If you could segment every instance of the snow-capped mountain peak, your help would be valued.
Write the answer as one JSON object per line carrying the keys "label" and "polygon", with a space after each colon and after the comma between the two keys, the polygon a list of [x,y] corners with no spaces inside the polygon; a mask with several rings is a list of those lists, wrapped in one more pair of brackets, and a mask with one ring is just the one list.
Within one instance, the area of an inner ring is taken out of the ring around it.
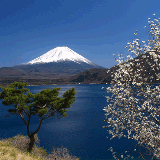
{"label": "snow-capped mountain peak", "polygon": [[44,54],[39,57],[28,62],[27,64],[43,63],[55,62],[64,61],[72,61],[78,63],[84,62],[88,64],[92,64],[93,66],[93,63],[87,59],[70,49],[71,48],[65,47],[57,47],[53,49]]}

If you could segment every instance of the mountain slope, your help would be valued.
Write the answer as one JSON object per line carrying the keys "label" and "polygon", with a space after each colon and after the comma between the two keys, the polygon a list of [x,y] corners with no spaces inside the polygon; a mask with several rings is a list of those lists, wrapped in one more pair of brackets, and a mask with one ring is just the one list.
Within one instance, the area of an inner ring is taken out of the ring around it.
{"label": "mountain slope", "polygon": [[43,63],[58,62],[71,61],[75,62],[79,64],[82,62],[92,65],[96,65],[90,61],[67,47],[57,47],[51,50],[39,57],[30,61],[27,63],[25,64],[30,64]]}
{"label": "mountain slope", "polygon": [[116,66],[113,67],[109,69],[95,68],[93,68],[88,70],[80,73],[69,78],[62,81],[60,82],[71,83],[87,83],[85,84],[92,83],[110,83],[112,78],[111,77],[111,73],[115,71],[118,67]]}
{"label": "mountain slope", "polygon": [[74,75],[92,68],[105,68],[100,66],[93,63],[87,59],[72,50],[67,47],[56,47],[55,49],[51,50],[48,52],[37,58],[32,60],[27,63],[20,64],[12,67],[8,67],[0,68],[0,79],[8,78],[13,79],[13,78],[30,79],[51,79],[68,78]]}
{"label": "mountain slope", "polygon": [[[67,79],[63,80],[63,82],[68,83],[110,83],[113,78],[113,77],[110,76],[119,69],[119,66],[117,65],[110,68],[111,69],[106,69],[96,68],[90,69],[86,71],[82,72]],[[142,75],[142,79],[149,77],[147,76],[151,77],[152,75],[153,79],[152,83],[160,83],[160,81],[157,79],[156,78],[155,74],[159,74],[159,70],[155,67],[156,68],[151,68],[152,65],[155,65],[155,61],[153,61],[153,59],[151,55],[147,52],[145,54],[138,56],[132,60],[130,60],[127,62],[122,63],[124,64],[132,62],[134,67],[133,68],[133,72],[134,72],[138,69],[140,69],[140,65],[138,68],[137,64],[140,63],[144,65],[145,67],[145,68]],[[149,83],[149,78],[147,82]],[[160,62],[160,57],[159,60],[158,62]],[[149,61],[150,65],[148,63]]]}
{"label": "mountain slope", "polygon": [[[66,69],[63,76],[59,76],[58,78],[58,74],[56,74],[57,78],[52,78],[55,76],[42,76],[42,78],[37,77],[35,78],[30,78],[32,79],[21,77],[21,81],[29,82],[27,83],[30,84],[36,84],[41,85],[46,83],[47,81],[47,84],[54,84],[52,83],[59,84],[66,84],[85,83],[110,83],[113,78],[113,77],[110,76],[119,69],[118,65],[114,66],[109,69],[101,68],[94,68],[88,69],[84,71],[80,72],[80,70],[77,70],[77,74],[76,75],[76,70],[71,70],[70,68],[70,75],[74,75],[73,76],[69,76],[69,72],[67,68],[68,67],[65,67]],[[123,62],[126,63],[133,62],[134,68],[133,66],[134,71],[132,72],[134,72],[138,69],[139,69],[137,65],[139,63],[144,63],[145,67],[146,65],[145,70],[146,70],[144,74],[142,74],[142,77],[145,78],[149,75],[150,77],[153,76],[153,83],[160,83],[160,81],[158,80],[156,80],[156,78],[155,74],[159,74],[159,70],[156,69],[156,66],[155,68],[151,68],[150,66],[155,64],[155,61],[154,63],[153,59],[149,53],[145,53],[145,54],[139,56],[128,62]],[[1,81],[0,79],[0,83],[7,84],[13,82],[14,79],[2,79]],[[1,74],[2,70],[5,75],[7,71],[7,67],[4,67],[5,68],[0,68],[0,72]],[[59,63],[59,69],[64,67],[63,65],[66,63],[67,66],[67,60],[65,63]],[[52,63],[47,63],[44,65],[51,65],[49,68],[51,69]],[[13,69],[12,67],[8,67],[9,69],[13,71]],[[35,65],[29,65],[33,67],[33,71]],[[144,60],[143,56],[147,57]],[[148,60],[150,64],[149,66],[147,60]],[[16,80],[20,81],[20,78]],[[59,71],[57,67],[57,72]],[[157,61],[160,62],[160,59]],[[35,68],[38,69],[36,66]],[[139,60],[139,61],[136,60],[140,59]]]}

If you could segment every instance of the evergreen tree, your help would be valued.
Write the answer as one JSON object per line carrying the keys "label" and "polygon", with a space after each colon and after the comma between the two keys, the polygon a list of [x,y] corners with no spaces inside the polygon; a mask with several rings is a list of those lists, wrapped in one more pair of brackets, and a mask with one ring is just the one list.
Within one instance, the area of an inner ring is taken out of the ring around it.
{"label": "evergreen tree", "polygon": [[[57,115],[60,120],[61,116],[66,117],[67,117],[66,111],[68,111],[67,108],[70,108],[72,103],[74,103],[75,99],[76,92],[74,88],[68,90],[62,94],[63,98],[59,97],[58,97],[60,88],[46,89],[39,92],[40,93],[33,94],[29,92],[28,93],[29,89],[23,87],[28,85],[26,84],[28,83],[19,82],[15,82],[5,88],[2,85],[1,88],[2,92],[0,92],[0,99],[4,99],[4,101],[2,101],[2,104],[7,105],[13,105],[15,109],[8,109],[9,114],[15,114],[19,115],[27,127],[27,134],[30,140],[28,151],[31,152],[35,142],[35,134],[39,131],[42,124],[42,121],[50,117],[55,116],[55,113],[59,113]],[[40,122],[38,128],[33,132],[29,132],[29,128],[31,117],[32,115],[36,115],[40,118]],[[27,95],[22,94],[27,91]],[[27,120],[25,120],[25,116],[27,116]]]}

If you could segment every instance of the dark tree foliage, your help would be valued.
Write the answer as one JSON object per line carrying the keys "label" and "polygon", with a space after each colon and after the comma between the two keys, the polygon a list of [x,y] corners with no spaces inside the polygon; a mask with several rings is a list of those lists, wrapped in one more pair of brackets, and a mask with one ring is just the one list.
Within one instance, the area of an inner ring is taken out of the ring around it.
{"label": "dark tree foliage", "polygon": [[[2,104],[7,105],[13,105],[15,109],[8,109],[9,114],[14,114],[19,115],[27,127],[27,134],[30,139],[29,148],[27,149],[30,153],[31,152],[35,142],[35,134],[39,131],[42,124],[42,121],[50,117],[55,116],[55,113],[59,113],[57,115],[60,120],[61,117],[65,117],[69,116],[66,113],[67,109],[71,107],[71,104],[73,104],[75,100],[75,97],[76,93],[75,88],[70,89],[63,93],[63,98],[59,97],[58,98],[60,88],[46,89],[39,92],[40,93],[33,94],[29,92],[28,93],[29,89],[23,87],[27,86],[27,83],[19,82],[14,82],[6,88],[2,86],[1,87],[2,92],[0,92],[0,99],[4,99],[4,101],[2,101]],[[40,122],[38,128],[33,132],[29,132],[29,128],[31,117],[32,115],[36,115],[40,118]],[[26,93],[27,91],[27,96],[22,93]],[[25,116],[27,116],[27,120],[25,120]]]}

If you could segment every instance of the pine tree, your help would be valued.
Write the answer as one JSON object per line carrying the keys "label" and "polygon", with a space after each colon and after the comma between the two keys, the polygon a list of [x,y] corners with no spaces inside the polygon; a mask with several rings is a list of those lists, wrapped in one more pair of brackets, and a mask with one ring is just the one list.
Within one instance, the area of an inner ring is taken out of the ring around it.
{"label": "pine tree", "polygon": [[[11,115],[14,114],[19,115],[27,127],[27,134],[30,140],[29,147],[27,151],[31,152],[35,142],[35,134],[39,131],[42,124],[42,121],[50,117],[55,116],[55,112],[57,115],[60,120],[61,116],[65,117],[69,117],[66,113],[68,107],[69,109],[74,102],[76,93],[75,88],[70,89],[63,93],[63,98],[59,97],[56,97],[59,95],[59,91],[61,88],[46,89],[39,92],[40,93],[33,94],[29,91],[28,93],[29,89],[23,87],[27,86],[27,83],[19,82],[13,82],[13,83],[5,88],[2,85],[1,88],[2,92],[0,92],[0,99],[5,99],[2,102],[3,105],[13,105],[15,109],[8,109],[8,111]],[[30,121],[32,115],[36,115],[40,118],[40,122],[38,128],[33,132],[29,132]],[[22,94],[27,91],[27,95]],[[25,120],[25,116],[27,116],[27,120]]]}

